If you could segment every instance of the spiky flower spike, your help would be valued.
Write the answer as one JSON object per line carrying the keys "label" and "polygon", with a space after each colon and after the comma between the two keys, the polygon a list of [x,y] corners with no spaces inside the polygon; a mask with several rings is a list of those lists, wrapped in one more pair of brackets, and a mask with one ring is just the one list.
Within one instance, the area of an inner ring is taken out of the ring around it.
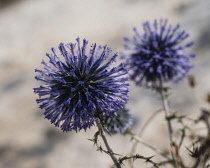
{"label": "spiky flower spike", "polygon": [[196,56],[193,54],[186,54],[184,50],[194,44],[192,41],[184,44],[180,44],[189,36],[185,31],[180,31],[180,25],[173,26],[168,24],[167,18],[164,20],[160,19],[159,21],[155,20],[152,24],[148,22],[143,23],[143,29],[144,33],[142,34],[139,33],[136,28],[134,28],[135,36],[132,38],[123,38],[127,43],[124,48],[132,52],[128,55],[124,53],[124,57],[127,61],[127,63],[133,72],[130,79],[135,81],[137,85],[155,88],[159,86],[160,79],[163,82],[167,82],[171,81],[176,82],[185,77],[188,72],[193,66],[190,62],[190,58]]}
{"label": "spiky flower spike", "polygon": [[76,132],[82,129],[86,130],[86,129],[91,127],[99,114],[105,116],[111,116],[116,111],[123,107],[127,101],[128,87],[128,77],[121,77],[127,74],[127,71],[123,63],[120,64],[116,67],[111,68],[110,66],[115,60],[118,54],[114,54],[107,63],[103,63],[111,51],[111,49],[105,46],[97,46],[93,43],[88,54],[86,50],[88,42],[85,38],[83,41],[83,45],[80,47],[80,40],[78,37],[75,44],[73,43],[66,44],[60,43],[59,47],[58,47],[63,58],[60,58],[54,47],[52,50],[52,54],[46,54],[49,59],[49,64],[44,61],[42,61],[45,70],[36,69],[35,72],[37,72],[41,75],[35,76],[36,79],[45,83],[45,84],[33,89],[39,95],[39,99],[37,99],[37,103],[41,103],[40,108],[45,110],[44,114],[46,118],[50,120],[55,126],[59,127],[64,131],[68,131],[75,130]]}
{"label": "spiky flower spike", "polygon": [[120,109],[110,117],[111,116],[107,117],[107,116],[102,117],[101,121],[102,125],[104,125],[106,131],[111,134],[123,133],[133,125],[133,120],[132,116],[131,116],[126,108],[122,108]]}

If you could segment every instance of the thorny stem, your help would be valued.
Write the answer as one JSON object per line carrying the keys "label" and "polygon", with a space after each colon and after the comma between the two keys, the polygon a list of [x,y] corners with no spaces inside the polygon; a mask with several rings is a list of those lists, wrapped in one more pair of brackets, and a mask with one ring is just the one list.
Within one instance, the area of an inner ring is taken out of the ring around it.
{"label": "thorny stem", "polygon": [[121,168],[121,166],[117,160],[117,159],[113,154],[113,152],[109,145],[107,140],[102,126],[100,122],[100,121],[97,120],[97,125],[101,136],[108,151],[109,151],[111,159],[112,159],[116,167],[117,168]]}
{"label": "thorny stem", "polygon": [[[170,141],[170,145],[172,145],[174,143],[173,140],[173,129],[171,123],[171,121],[169,117],[170,117],[170,112],[168,102],[167,95],[165,94],[167,94],[164,90],[163,83],[162,85],[162,81],[160,78],[160,88],[159,92],[161,97],[163,106],[165,113],[165,117],[167,121],[169,136]],[[175,158],[173,152],[171,152],[172,157],[175,162]],[[176,162],[175,163],[174,167],[177,167]]]}
{"label": "thorny stem", "polygon": [[164,110],[165,112],[165,116],[167,121],[169,134],[170,142],[171,144],[173,141],[173,131],[170,119],[169,118],[170,116],[169,111],[169,107],[167,97],[165,92],[164,94],[163,88],[164,90],[163,85],[161,79],[160,80],[160,93],[163,105]]}

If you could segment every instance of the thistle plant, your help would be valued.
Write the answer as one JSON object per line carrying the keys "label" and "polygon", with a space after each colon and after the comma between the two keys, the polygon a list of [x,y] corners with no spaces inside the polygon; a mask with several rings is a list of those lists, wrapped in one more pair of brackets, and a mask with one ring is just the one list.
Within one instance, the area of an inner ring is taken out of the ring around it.
{"label": "thistle plant", "polygon": [[[167,19],[160,19],[153,22],[144,22],[142,33],[134,27],[134,37],[130,38],[128,37],[124,38],[125,42],[125,50],[122,55],[126,63],[121,63],[114,67],[113,64],[116,61],[117,53],[110,57],[111,49],[106,46],[99,46],[92,44],[89,48],[87,39],[80,40],[78,37],[75,43],[60,43],[57,49],[51,47],[51,53],[45,54],[49,58],[49,62],[42,61],[43,69],[34,69],[39,74],[34,77],[43,83],[38,87],[34,88],[34,92],[40,96],[36,100],[40,108],[44,110],[44,116],[53,124],[64,132],[73,131],[77,133],[82,130],[86,131],[89,128],[96,126],[98,129],[91,140],[97,148],[97,150],[110,156],[116,168],[122,168],[128,159],[129,168],[134,168],[134,160],[140,159],[157,168],[171,164],[170,165],[175,168],[191,168],[208,167],[210,158],[210,113],[208,109],[202,109],[201,114],[198,119],[193,119],[185,115],[178,114],[171,111],[168,102],[169,91],[168,83],[173,84],[185,78],[188,74],[193,65],[190,61],[196,54],[187,53],[186,49],[191,47],[194,43],[193,41],[185,42],[189,35],[184,31],[180,30],[180,25],[169,25]],[[137,87],[141,87],[148,88],[158,93],[162,101],[162,108],[154,112],[148,120],[143,125],[139,133],[135,134],[132,130],[133,118],[130,113],[130,109],[125,108],[128,98],[128,71],[130,71],[130,80],[134,81]],[[167,123],[170,145],[167,149],[171,154],[164,151],[144,140],[143,133],[155,117],[163,111],[165,112],[165,119]],[[135,141],[131,147],[130,153],[126,155],[121,154],[112,150],[107,140],[106,132],[111,138],[113,134],[129,135]],[[152,156],[144,156],[136,152],[137,143],[140,143],[163,158],[159,161],[154,160]],[[194,162],[186,164],[185,160],[180,153],[185,139],[187,139],[191,142],[191,146],[184,147]],[[197,135],[191,128],[193,124],[195,129],[198,122],[203,122],[207,131],[205,136]],[[193,76],[188,77],[190,87],[195,91],[197,82]],[[179,130],[173,128],[175,123],[181,127]],[[206,100],[210,104],[210,97],[208,93]],[[181,133],[179,137],[174,136],[177,132]],[[100,136],[105,145],[100,144]],[[103,146],[107,147],[104,150]],[[198,137],[196,139],[191,137]],[[189,121],[191,125],[188,125]]]}
{"label": "thistle plant", "polygon": [[[124,106],[128,99],[128,77],[121,77],[127,74],[127,71],[123,63],[111,68],[110,65],[116,60],[117,54],[114,54],[105,64],[104,62],[112,50],[106,46],[97,46],[96,44],[92,44],[88,54],[87,51],[88,40],[84,39],[81,47],[80,38],[76,38],[76,43],[71,43],[67,44],[61,43],[58,47],[61,56],[63,57],[64,61],[59,57],[59,53],[57,53],[55,48],[52,48],[52,54],[47,53],[46,55],[49,59],[49,64],[44,61],[41,62],[44,66],[44,70],[37,69],[34,71],[40,73],[35,78],[40,81],[44,82],[44,85],[34,88],[34,92],[40,96],[36,101],[41,104],[40,108],[45,110],[44,115],[48,119],[56,126],[67,132],[73,130],[77,132],[82,129],[86,130],[92,126],[97,122],[101,132],[103,131],[101,124],[98,120],[99,116],[110,117],[118,110]],[[106,141],[106,139],[102,133],[103,140]],[[115,158],[111,156],[116,164]],[[109,151],[111,149],[107,146]]]}
{"label": "thistle plant", "polygon": [[[187,75],[189,71],[193,66],[191,62],[190,63],[190,58],[195,57],[195,54],[186,54],[185,49],[190,47],[195,43],[192,41],[182,44],[181,44],[189,35],[184,31],[180,30],[180,25],[168,25],[168,20],[159,19],[161,20],[156,20],[152,23],[148,22],[144,22],[142,25],[143,29],[143,33],[139,33],[139,32],[135,27],[133,30],[135,34],[133,38],[124,37],[126,43],[124,46],[126,50],[130,51],[130,53],[125,53],[121,56],[126,60],[126,62],[129,68],[132,72],[130,75],[131,79],[139,86],[142,86],[153,89],[159,93],[161,97],[163,106],[165,113],[165,118],[167,121],[170,141],[171,147],[174,142],[173,137],[173,128],[171,122],[171,115],[168,103],[168,88],[164,86],[165,83],[170,82],[176,82],[182,79]],[[175,160],[173,152],[171,157]]]}
{"label": "thistle plant", "polygon": [[46,55],[49,59],[49,64],[44,61],[42,61],[45,70],[36,69],[35,72],[40,73],[35,78],[40,81],[46,83],[34,89],[34,92],[40,96],[36,101],[41,104],[40,108],[45,110],[44,114],[46,118],[50,120],[55,126],[59,127],[64,131],[69,131],[73,130],[78,131],[82,129],[86,130],[86,129],[91,127],[98,118],[99,115],[106,116],[110,116],[115,112],[124,106],[128,99],[127,92],[128,94],[128,82],[127,84],[128,77],[120,77],[127,74],[124,64],[122,63],[116,67],[110,68],[110,66],[115,60],[118,54],[114,54],[107,63],[102,64],[112,50],[106,46],[96,46],[96,44],[92,44],[89,53],[86,53],[88,41],[84,38],[82,47],[80,44],[80,39],[76,38],[77,44],[71,43],[67,44],[61,43],[58,47],[61,55],[64,59],[64,61],[59,57],[59,53],[56,52],[55,48],[52,48],[52,54],[47,53]]}
{"label": "thistle plant", "polygon": [[143,86],[154,88],[162,87],[160,81],[163,83],[171,81],[175,82],[180,80],[184,78],[193,66],[190,62],[190,58],[196,57],[194,54],[186,54],[185,49],[190,47],[194,44],[193,40],[184,44],[180,44],[190,35],[184,31],[180,30],[180,25],[168,25],[168,19],[162,20],[162,19],[158,21],[156,19],[153,23],[147,22],[142,23],[143,31],[141,35],[136,27],[133,30],[135,34],[133,38],[125,37],[124,39],[126,43],[124,46],[126,50],[130,51],[130,53],[124,53],[122,58],[125,58],[127,64],[132,72],[130,76],[133,81],[138,85]]}

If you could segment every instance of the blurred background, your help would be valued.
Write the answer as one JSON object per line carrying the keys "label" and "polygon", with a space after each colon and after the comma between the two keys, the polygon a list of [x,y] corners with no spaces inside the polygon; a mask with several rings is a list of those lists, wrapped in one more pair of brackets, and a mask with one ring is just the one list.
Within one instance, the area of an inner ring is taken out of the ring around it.
{"label": "blurred background", "polygon": [[[50,47],[57,47],[60,42],[74,42],[77,37],[85,38],[91,43],[95,43],[103,45],[107,44],[113,49],[113,53],[123,51],[123,37],[133,35],[132,28],[135,26],[141,28],[141,23],[145,21],[150,21],[161,18],[168,18],[171,24],[175,24],[180,23],[182,29],[186,30],[190,35],[188,41],[192,40],[196,43],[189,52],[193,52],[197,54],[196,58],[191,61],[195,64],[195,68],[191,72],[197,79],[197,86],[193,94],[186,79],[174,86],[173,84],[170,99],[170,104],[172,109],[182,114],[187,114],[191,116],[198,116],[200,106],[208,108],[208,104],[205,101],[206,94],[210,91],[210,20],[210,0],[111,0],[5,0],[0,0],[0,168],[100,168],[109,168],[112,164],[111,159],[106,155],[96,151],[96,147],[87,139],[92,138],[97,129],[94,127],[86,132],[82,131],[78,133],[73,132],[63,133],[59,128],[55,128],[48,120],[44,119],[43,112],[38,107],[35,101],[37,97],[33,92],[33,88],[40,84],[34,79],[35,74],[34,69],[38,67],[42,67],[40,63],[42,59],[47,60],[45,53],[50,51]],[[131,82],[130,93],[130,100],[127,106],[133,116],[134,116],[136,123],[133,129],[137,133],[145,119],[162,106],[159,98],[152,91],[138,88]],[[166,123],[163,119],[163,115],[159,115],[146,131],[143,138],[148,142],[164,150],[167,144],[169,144],[167,135]],[[130,138],[117,135],[108,139],[112,148],[116,153],[125,154],[129,152],[131,145]],[[155,155],[152,151],[146,150],[146,147],[139,146],[137,150],[139,154],[143,154],[147,156]],[[143,162],[141,167],[147,166]]]}

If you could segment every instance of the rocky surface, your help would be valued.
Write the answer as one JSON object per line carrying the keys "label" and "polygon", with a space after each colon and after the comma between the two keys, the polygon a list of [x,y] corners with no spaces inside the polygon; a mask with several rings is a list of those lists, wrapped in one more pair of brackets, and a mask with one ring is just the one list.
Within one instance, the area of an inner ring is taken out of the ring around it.
{"label": "rocky surface", "polygon": [[[133,26],[141,27],[141,22],[148,20],[151,21],[156,18],[168,18],[171,23],[180,23],[184,29],[191,34],[190,39],[195,41],[196,44],[191,51],[195,52],[198,56],[193,61],[196,66],[191,73],[195,75],[198,81],[198,85],[195,94],[197,97],[199,106],[208,107],[204,100],[207,92],[210,92],[210,88],[209,84],[210,78],[209,72],[210,68],[210,36],[209,32],[210,28],[210,0],[169,0],[117,0],[113,1],[97,0],[64,0],[60,1],[56,0],[25,0],[12,2],[8,0],[2,1],[0,3],[0,99],[0,167],[5,168],[97,168],[106,168],[112,165],[111,159],[107,156],[98,152],[91,142],[86,139],[92,138],[96,130],[96,128],[83,132],[76,133],[72,132],[67,133],[63,133],[52,125],[44,118],[35,101],[36,95],[34,95],[32,88],[38,86],[38,82],[34,80],[34,68],[41,67],[40,63],[42,59],[46,60],[45,53],[50,51],[50,47],[55,47],[61,42],[73,42],[77,36],[84,37],[90,41],[111,46],[114,52],[123,50],[123,42],[122,37],[131,35]],[[128,106],[132,114],[138,119],[133,131],[137,131],[142,122],[154,111],[162,107],[158,98],[152,91],[136,88],[131,82],[130,100]],[[198,111],[192,92],[187,84],[187,79],[173,86],[172,94],[170,98],[171,107],[181,113],[185,113],[196,116]],[[167,138],[163,138],[167,133],[163,116],[159,116],[155,121],[148,129],[144,138],[149,142],[160,146],[164,150],[164,144],[168,142]],[[131,145],[128,137],[114,136],[109,141],[114,150],[119,153],[125,154],[128,152]],[[138,148],[140,154],[152,155],[151,151],[148,151],[143,148]]]}

